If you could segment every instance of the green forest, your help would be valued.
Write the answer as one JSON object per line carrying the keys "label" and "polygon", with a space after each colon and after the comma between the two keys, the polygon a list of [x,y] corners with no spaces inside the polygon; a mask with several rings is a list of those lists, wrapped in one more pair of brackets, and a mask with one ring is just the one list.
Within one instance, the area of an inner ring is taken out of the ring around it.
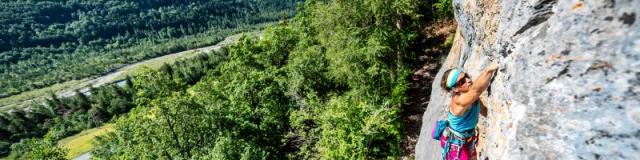
{"label": "green forest", "polygon": [[[126,2],[102,1],[80,2],[70,1],[45,3],[71,7],[72,16],[52,19],[68,19],[81,12],[83,16],[116,14],[121,16],[126,27],[106,22],[75,34],[62,22],[62,32],[52,32],[50,36],[38,37],[38,32],[22,33],[26,38],[2,41],[2,79],[23,79],[23,82],[3,81],[3,94],[10,95],[35,88],[58,82],[104,72],[124,64],[159,55],[213,43],[229,35],[229,30],[242,31],[256,24],[280,20],[264,29],[261,35],[245,35],[236,44],[216,51],[162,66],[159,70],[147,68],[119,83],[91,89],[91,95],[79,93],[71,97],[59,98],[52,94],[44,104],[0,114],[0,154],[7,155],[12,152],[10,159],[64,159],[67,150],[56,145],[56,141],[84,130],[108,123],[115,124],[115,130],[97,138],[91,153],[94,159],[398,159],[407,154],[402,145],[406,133],[402,118],[403,107],[411,97],[406,94],[411,90],[410,76],[427,53],[433,62],[448,51],[452,38],[430,36],[423,28],[451,17],[453,13],[450,0],[429,1],[407,0],[308,0],[304,2],[288,1],[210,1],[181,4],[171,1],[146,1]],[[3,23],[19,24],[6,12],[2,11]],[[123,9],[112,11],[109,7],[96,9],[94,2],[100,7],[110,6]],[[32,1],[2,3],[16,3],[16,8]],[[296,5],[296,12],[282,9]],[[155,17],[157,21],[145,19],[148,13]],[[6,32],[0,36],[16,35]],[[46,48],[36,43],[47,43]],[[99,46],[116,47],[106,49]],[[78,25],[75,21],[68,25]],[[433,48],[438,51],[425,51]]]}
{"label": "green forest", "polygon": [[280,20],[295,14],[295,4],[300,0],[239,0],[235,1],[219,0],[178,1],[166,0],[48,0],[46,1],[0,1],[0,62],[0,98],[70,80],[75,80],[98,74],[104,74],[127,64],[174,52],[213,44],[234,33],[253,29],[259,24]]}

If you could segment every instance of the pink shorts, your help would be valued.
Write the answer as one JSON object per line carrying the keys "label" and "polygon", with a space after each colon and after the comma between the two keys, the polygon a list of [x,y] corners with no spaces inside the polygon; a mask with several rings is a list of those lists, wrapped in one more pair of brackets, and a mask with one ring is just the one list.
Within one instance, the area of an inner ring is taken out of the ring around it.
{"label": "pink shorts", "polygon": [[[469,150],[470,144],[465,144],[460,150],[459,160],[475,160],[477,155],[476,155],[475,147],[473,151]],[[457,155],[457,151],[459,146],[454,144],[451,144],[451,146],[449,150],[449,152],[446,156],[446,160],[455,160],[455,156]],[[441,147],[443,147],[443,149],[446,142],[445,136],[441,136],[440,141]],[[477,138],[475,135],[473,138]]]}

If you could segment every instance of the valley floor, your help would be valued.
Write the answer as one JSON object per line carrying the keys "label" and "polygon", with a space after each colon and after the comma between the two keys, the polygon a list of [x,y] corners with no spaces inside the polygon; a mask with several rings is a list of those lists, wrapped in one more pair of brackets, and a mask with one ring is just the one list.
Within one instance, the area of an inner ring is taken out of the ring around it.
{"label": "valley floor", "polygon": [[[85,93],[89,90],[90,84],[94,89],[104,85],[120,81],[126,78],[127,75],[134,75],[141,67],[146,66],[155,69],[159,68],[166,63],[172,63],[179,59],[182,59],[192,57],[201,53],[206,53],[228,45],[238,40],[242,34],[248,34],[246,33],[242,33],[227,37],[225,40],[214,45],[205,47],[178,52],[142,61],[128,65],[109,73],[95,77],[86,78],[79,80],[74,80],[30,91],[24,92],[20,94],[0,99],[0,111],[5,111],[14,108],[20,108],[24,106],[28,106],[32,103],[39,103],[51,93],[55,93],[60,97],[69,97],[75,95],[75,90]],[[249,32],[249,34],[256,34],[253,32]]]}

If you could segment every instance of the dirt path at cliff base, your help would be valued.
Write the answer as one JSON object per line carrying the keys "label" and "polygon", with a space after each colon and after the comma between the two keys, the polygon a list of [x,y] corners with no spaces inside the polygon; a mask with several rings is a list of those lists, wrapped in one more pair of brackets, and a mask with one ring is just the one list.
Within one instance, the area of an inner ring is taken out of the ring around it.
{"label": "dirt path at cliff base", "polygon": [[403,155],[402,159],[413,159],[415,147],[419,136],[422,123],[422,116],[429,102],[432,84],[444,58],[448,54],[450,46],[443,45],[449,36],[454,36],[456,24],[454,20],[447,20],[427,25],[422,32],[420,44],[414,48],[418,58],[415,61],[412,67],[413,73],[410,78],[411,87],[406,94],[409,99],[406,103],[402,105],[402,109],[401,116],[404,127],[405,136],[402,140]]}

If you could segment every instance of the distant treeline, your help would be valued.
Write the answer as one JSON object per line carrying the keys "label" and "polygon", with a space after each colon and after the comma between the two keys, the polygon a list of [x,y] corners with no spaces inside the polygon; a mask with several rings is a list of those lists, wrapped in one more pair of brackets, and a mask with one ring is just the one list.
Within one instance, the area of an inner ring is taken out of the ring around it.
{"label": "distant treeline", "polygon": [[70,80],[80,79],[93,75],[106,73],[127,64],[174,52],[213,44],[236,32],[249,30],[258,24],[275,21],[294,15],[296,2],[301,0],[199,0],[191,1],[157,0],[45,0],[41,1],[0,1],[0,98]]}

